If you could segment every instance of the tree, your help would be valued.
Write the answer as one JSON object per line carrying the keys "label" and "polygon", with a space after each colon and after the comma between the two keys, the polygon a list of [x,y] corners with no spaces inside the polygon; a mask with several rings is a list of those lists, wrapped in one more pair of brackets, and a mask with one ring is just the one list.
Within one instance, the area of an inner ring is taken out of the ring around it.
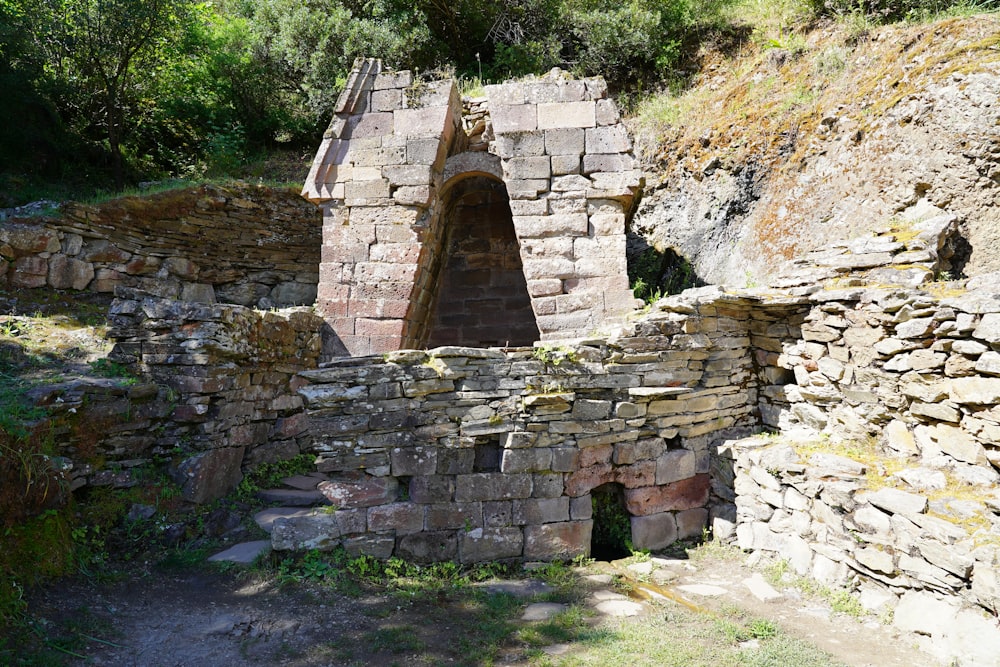
{"label": "tree", "polygon": [[111,157],[114,182],[119,191],[125,185],[125,166],[122,145],[135,123],[142,106],[142,93],[147,79],[154,77],[158,68],[166,58],[171,41],[188,6],[187,0],[43,0],[48,12],[48,30],[43,39],[51,53],[50,66],[56,68],[59,75],[96,103],[96,117],[84,118],[85,122],[96,123],[101,129]]}

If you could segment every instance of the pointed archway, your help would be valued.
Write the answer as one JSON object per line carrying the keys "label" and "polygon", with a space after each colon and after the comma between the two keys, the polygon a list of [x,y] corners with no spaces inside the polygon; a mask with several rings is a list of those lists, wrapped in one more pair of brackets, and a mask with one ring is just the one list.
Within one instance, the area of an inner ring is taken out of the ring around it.
{"label": "pointed archway", "polygon": [[435,306],[430,319],[427,346],[459,345],[477,347],[530,345],[540,336],[532,309],[506,189],[502,181],[480,172],[460,179],[448,188],[444,197],[445,238]]}

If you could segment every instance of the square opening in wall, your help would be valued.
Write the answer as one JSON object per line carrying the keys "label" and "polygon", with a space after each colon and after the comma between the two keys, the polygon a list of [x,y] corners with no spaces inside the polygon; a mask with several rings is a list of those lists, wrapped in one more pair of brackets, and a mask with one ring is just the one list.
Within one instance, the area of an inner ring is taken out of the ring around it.
{"label": "square opening in wall", "polygon": [[501,453],[500,438],[499,434],[492,434],[490,435],[477,437],[474,447],[475,451],[474,457],[473,472],[500,472]]}

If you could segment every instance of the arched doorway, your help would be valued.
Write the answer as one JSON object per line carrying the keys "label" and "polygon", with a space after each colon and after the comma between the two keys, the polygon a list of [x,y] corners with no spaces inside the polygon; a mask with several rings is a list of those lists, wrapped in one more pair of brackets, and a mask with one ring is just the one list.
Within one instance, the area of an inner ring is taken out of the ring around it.
{"label": "arched doorway", "polygon": [[540,338],[529,296],[505,185],[493,177],[477,174],[457,181],[447,189],[445,197],[445,235],[442,262],[435,305],[431,316],[426,346],[460,345],[476,347],[529,345]]}

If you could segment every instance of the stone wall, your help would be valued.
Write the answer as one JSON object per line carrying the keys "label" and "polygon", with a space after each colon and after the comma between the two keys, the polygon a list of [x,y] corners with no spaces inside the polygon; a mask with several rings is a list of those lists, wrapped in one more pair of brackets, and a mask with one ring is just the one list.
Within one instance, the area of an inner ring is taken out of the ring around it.
{"label": "stone wall", "polygon": [[755,424],[756,378],[747,334],[749,301],[708,289],[672,299],[615,337],[532,349],[488,350],[448,347],[334,361],[300,375],[311,383],[300,390],[307,404],[319,470],[331,476],[320,488],[337,510],[277,521],[272,538],[277,549],[343,546],[354,552],[428,560],[554,559],[589,553],[591,545],[591,491],[605,484],[620,484],[636,547],[659,549],[682,537],[700,534],[708,518],[710,448],[724,435],[747,431]]}
{"label": "stone wall", "polygon": [[[355,66],[305,183],[303,195],[323,207],[323,252],[317,305],[334,332],[336,353],[358,355],[424,346],[437,335],[435,315],[451,263],[447,239],[456,225],[454,197],[462,196],[461,182],[469,178],[488,179],[502,185],[510,202],[498,202],[515,238],[535,324],[542,339],[588,334],[634,309],[625,266],[625,219],[642,181],[631,154],[631,142],[601,79],[569,80],[557,71],[542,79],[486,87],[486,99],[470,103],[467,124],[454,80],[421,81],[409,72],[384,72],[379,61],[362,60]],[[508,341],[522,337],[517,328],[482,340]]]}
{"label": "stone wall", "polygon": [[318,274],[321,220],[317,211],[290,190],[240,186],[204,186],[137,197],[127,197],[96,205],[62,204],[57,217],[13,219],[0,223],[0,286],[10,289],[42,287],[112,293],[118,285],[135,288],[167,298],[208,303],[220,302],[265,308],[313,304]]}
{"label": "stone wall", "polygon": [[959,281],[930,283],[940,262],[947,259],[954,217],[937,214],[903,228],[847,243],[807,257],[785,281],[793,283],[826,272],[827,282],[791,288],[762,300],[763,310],[783,309],[787,316],[751,325],[761,381],[761,424],[776,431],[771,437],[724,443],[713,463],[716,537],[735,536],[739,547],[787,559],[795,573],[857,590],[865,608],[888,615],[899,629],[918,633],[922,645],[939,657],[963,665],[994,665],[1000,640],[995,618],[1000,598],[996,569],[1000,559],[1000,356],[1000,274]]}
{"label": "stone wall", "polygon": [[309,309],[301,308],[262,312],[235,305],[201,304],[164,299],[126,290],[111,306],[111,336],[117,341],[110,358],[134,365],[146,376],[166,389],[170,405],[162,421],[151,425],[150,436],[143,444],[142,456],[155,454],[173,459],[172,469],[181,484],[186,499],[201,503],[225,495],[240,482],[243,467],[286,459],[300,453],[310,442],[303,402],[297,391],[304,382],[296,373],[316,366],[320,355],[322,320]]}

